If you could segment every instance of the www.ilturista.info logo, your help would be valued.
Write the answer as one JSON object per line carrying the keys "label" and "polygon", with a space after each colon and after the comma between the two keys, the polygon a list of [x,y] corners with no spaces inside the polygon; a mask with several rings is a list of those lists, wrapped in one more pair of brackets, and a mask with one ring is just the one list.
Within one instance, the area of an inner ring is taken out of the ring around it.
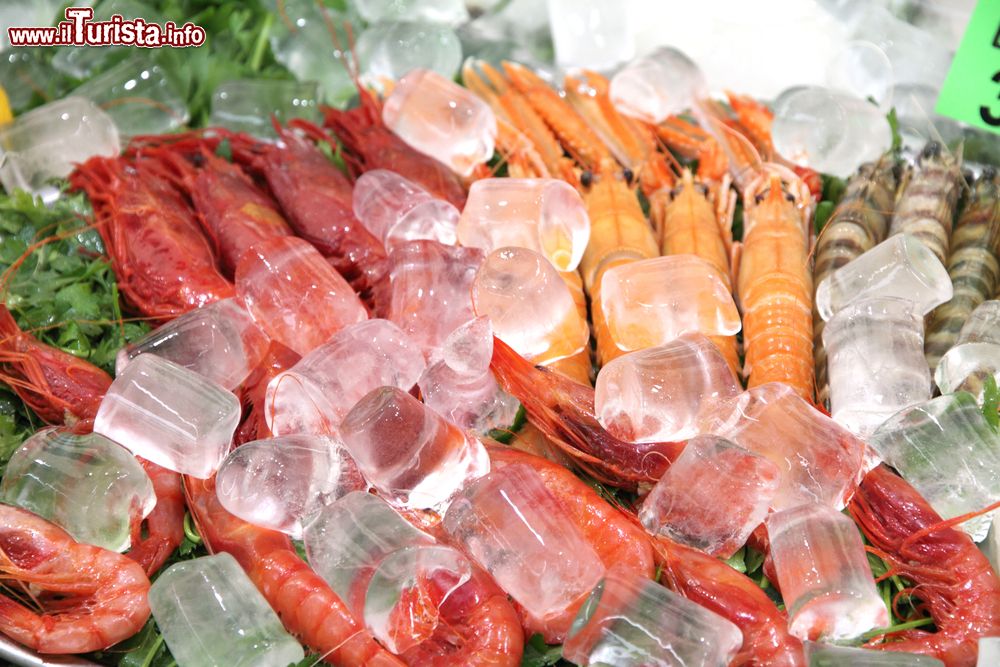
{"label": "www.ilturista.info logo", "polygon": [[120,15],[113,15],[109,21],[93,21],[93,9],[88,7],[70,7],[65,9],[65,20],[52,27],[8,27],[8,37],[12,46],[100,46],[114,45],[135,46],[146,48],[200,46],[206,41],[205,29],[190,22],[180,26],[170,20],[162,25],[145,21],[141,18],[125,19]]}

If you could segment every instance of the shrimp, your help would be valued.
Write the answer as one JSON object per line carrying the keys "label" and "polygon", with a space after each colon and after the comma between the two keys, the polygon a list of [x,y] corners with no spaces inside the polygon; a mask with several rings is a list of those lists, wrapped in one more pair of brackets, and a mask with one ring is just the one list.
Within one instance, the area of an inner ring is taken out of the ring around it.
{"label": "shrimp", "polygon": [[945,522],[907,482],[884,466],[879,466],[867,474],[847,508],[872,545],[871,550],[892,566],[885,576],[898,575],[912,582],[911,592],[918,597],[933,619],[937,631],[909,630],[892,633],[885,643],[871,643],[868,648],[924,654],[940,659],[949,667],[972,667],[977,663],[978,638],[1000,634],[1000,581],[986,557],[966,534],[951,527],[954,522]]}
{"label": "shrimp", "polygon": [[698,160],[697,176],[705,182],[720,182],[728,170],[728,159],[720,144],[706,131],[690,121],[675,115],[668,118],[656,127],[657,136],[669,147],[683,157],[690,160]]}
{"label": "shrimp", "polygon": [[[814,252],[813,284],[815,288],[834,271],[859,256],[885,239],[894,202],[896,183],[894,162],[888,153],[876,162],[863,164],[857,173],[848,180],[844,195],[817,239]],[[819,404],[827,404],[829,400],[826,351],[822,341],[822,334],[825,324],[818,312],[813,310],[813,338],[817,394]]]}
{"label": "shrimp", "polygon": [[[742,308],[746,374],[749,388],[770,382],[785,382],[807,401],[813,399],[814,369],[812,343],[812,278],[808,263],[809,245],[807,230],[811,200],[808,190],[794,174],[776,165],[770,165],[750,181],[743,197],[746,208],[742,257],[737,278],[737,292]],[[786,193],[785,182],[792,189]]]}
{"label": "shrimp", "polygon": [[1000,285],[1000,264],[997,253],[1000,236],[1000,180],[992,167],[987,167],[973,186],[968,200],[959,218],[950,242],[952,247],[947,267],[954,289],[953,298],[932,311],[927,329],[925,351],[932,374],[941,358],[956,341],[961,327],[975,308],[994,294]]}
{"label": "shrimp", "polygon": [[150,582],[140,566],[122,555],[96,546],[78,543],[63,530],[26,510],[0,504],[0,579],[4,582],[5,594],[0,597],[0,632],[41,653],[60,654],[83,653],[105,649],[133,635],[140,630],[150,616],[147,598]]}
{"label": "shrimp", "polygon": [[154,161],[141,159],[130,163],[121,158],[94,157],[78,167],[69,178],[72,189],[85,191],[94,209],[96,221],[121,290],[129,304],[143,314],[155,318],[170,318],[196,308],[234,295],[233,285],[221,275],[216,266],[216,259],[190,208]]}
{"label": "shrimp", "polygon": [[949,244],[958,199],[964,183],[960,169],[960,159],[947,153],[937,141],[930,141],[923,149],[918,159],[918,166],[903,185],[891,222],[889,234],[907,233],[913,235],[928,247],[943,264],[947,264]]}
{"label": "shrimp", "polygon": [[[113,380],[107,373],[86,361],[43,343],[20,330],[6,306],[0,304],[0,361],[5,369],[0,376],[42,420],[49,424],[66,426],[78,433],[90,433],[100,404]],[[183,540],[184,501],[180,487],[180,476],[144,459],[137,457],[149,476],[157,499],[155,507],[145,520],[132,525],[132,547],[127,556],[139,563],[148,574],[156,572]]]}
{"label": "shrimp", "polygon": [[[388,265],[385,247],[353,216],[352,187],[346,176],[331,163],[315,144],[288,129],[275,125],[281,137],[280,145],[233,139],[234,158],[262,176],[280,205],[286,219],[298,236],[310,242],[352,286],[355,291],[380,314],[388,311],[390,297]],[[291,125],[323,141],[333,141],[322,129],[301,120],[294,120]]]}
{"label": "shrimp", "polygon": [[495,338],[491,366],[499,383],[522,403],[531,422],[577,465],[599,480],[614,486],[633,489],[641,482],[655,482],[682,450],[683,443],[629,443],[615,438],[602,427],[594,414],[594,390],[544,367],[535,367],[499,339]]}
{"label": "shrimp", "polygon": [[360,104],[357,108],[345,111],[323,106],[324,125],[333,132],[340,141],[344,159],[353,178],[357,178],[363,172],[376,169],[389,169],[418,184],[435,196],[447,200],[460,210],[464,207],[466,196],[465,188],[457,175],[441,162],[415,150],[387,128],[382,120],[381,105],[371,93],[358,85]]}

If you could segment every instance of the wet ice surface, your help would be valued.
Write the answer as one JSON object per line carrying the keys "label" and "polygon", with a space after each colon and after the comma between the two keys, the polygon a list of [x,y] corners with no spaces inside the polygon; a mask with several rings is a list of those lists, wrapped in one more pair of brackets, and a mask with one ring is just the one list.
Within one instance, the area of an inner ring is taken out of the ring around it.
{"label": "wet ice surface", "polygon": [[344,327],[368,319],[367,311],[350,286],[308,242],[295,237],[279,237],[255,245],[244,254],[236,269],[235,283],[237,295],[257,323],[268,335],[301,355],[306,355]]}
{"label": "wet ice surface", "polygon": [[535,471],[525,464],[510,464],[465,486],[450,506],[443,520],[443,527],[457,546],[491,575],[498,584],[534,618],[543,619],[558,616],[577,603],[597,584],[605,569],[593,548],[586,540]]}
{"label": "wet ice surface", "polygon": [[20,188],[51,202],[58,196],[58,189],[46,183],[50,180],[67,177],[77,165],[94,156],[115,157],[119,152],[119,132],[110,116],[86,98],[71,96],[38,107],[20,115],[12,122],[0,127],[0,182],[8,192]]}
{"label": "wet ice surface", "polygon": [[833,641],[854,638],[872,629],[888,625],[889,613],[876,588],[860,534],[851,519],[830,507],[813,504],[806,504],[769,515],[766,521],[770,550],[781,591],[788,610],[790,633],[802,639]]}
{"label": "wet ice surface", "polygon": [[146,517],[156,504],[156,497],[150,480],[142,466],[131,453],[116,443],[97,433],[78,435],[49,428],[42,430],[27,439],[11,456],[0,484],[0,501],[26,509],[62,527],[77,541],[121,552],[131,547],[131,522]]}
{"label": "wet ice surface", "polygon": [[678,49],[663,46],[631,62],[617,72],[610,81],[610,97],[616,108],[622,113],[650,123],[661,123],[671,115],[680,113],[692,108],[697,99],[706,95],[707,87],[703,74],[695,63]]}
{"label": "wet ice surface", "polygon": [[286,667],[305,658],[303,648],[283,627],[277,615],[232,556],[226,553],[175,563],[162,572],[149,590],[149,605],[156,623],[171,653],[179,664],[189,667],[213,667],[217,665],[253,665],[257,667]]}
{"label": "wet ice surface", "polygon": [[436,198],[417,184],[392,171],[379,169],[365,172],[356,180],[353,191],[353,211],[358,220],[390,250],[396,244],[412,240],[434,240],[446,245],[453,245],[456,241],[456,227],[461,213],[449,202]]}
{"label": "wet ice surface", "polygon": [[454,494],[473,480],[489,472],[490,464],[485,448],[479,440],[465,435],[462,430],[402,390],[391,387],[382,387],[367,394],[347,415],[341,425],[341,435],[346,447],[366,479],[389,501],[401,507],[423,509],[430,508],[443,509]]}
{"label": "wet ice surface", "polygon": [[633,442],[659,442],[684,440],[698,433],[698,416],[705,407],[736,396],[741,390],[740,384],[717,347],[702,334],[686,334],[664,345],[626,354],[606,364],[598,374],[595,389],[595,413],[602,425],[618,438]]}
{"label": "wet ice surface", "polygon": [[415,69],[402,78],[383,104],[382,117],[386,126],[413,148],[440,161],[462,176],[470,176],[475,168],[492,158],[497,130],[496,119],[488,105],[466,89],[434,72],[424,69]]}
{"label": "wet ice surface", "polygon": [[241,415],[239,399],[224,388],[196,373],[152,354],[143,354],[133,360],[115,380],[105,395],[95,419],[94,431],[115,441],[135,454],[170,470],[204,479],[215,471],[228,450]]}
{"label": "wet ice surface", "polygon": [[709,263],[692,255],[673,255],[620,264],[607,270],[602,279],[600,289],[601,308],[612,338],[619,349],[626,351],[638,350],[666,343],[685,333],[698,332],[707,335],[733,335],[741,329],[741,320],[730,291],[721,277]]}
{"label": "wet ice surface", "polygon": [[371,23],[387,20],[407,20],[422,21],[455,25],[463,23],[469,19],[469,14],[463,0],[355,0],[354,5],[360,15],[366,22]]}
{"label": "wet ice surface", "polygon": [[962,390],[971,392],[981,400],[988,376],[1000,383],[1000,300],[987,300],[978,306],[964,323],[954,346],[944,354],[935,371],[934,380],[943,394]]}
{"label": "wet ice surface", "polygon": [[534,251],[519,247],[505,247],[492,251],[477,273],[472,288],[473,307],[477,315],[489,317],[495,334],[522,356],[538,364],[543,364],[572,356],[583,350],[589,341],[590,333],[588,324],[580,315],[571,292],[562,278],[546,258]]}
{"label": "wet ice surface", "polygon": [[[986,420],[974,397],[966,391],[939,397],[920,403],[898,413],[882,424],[870,439],[871,446],[911,484],[944,519],[976,511],[1000,500],[1000,436]],[[964,522],[960,527],[979,542],[986,537],[992,517],[988,514]]]}
{"label": "wet ice surface", "polygon": [[[932,657],[903,652],[836,646],[807,641],[803,644],[808,667],[944,667],[944,663]],[[982,658],[982,648],[979,654]],[[990,661],[989,665],[995,664]]]}
{"label": "wet ice surface", "polygon": [[270,342],[239,301],[231,298],[218,301],[183,314],[167,322],[119,351],[116,360],[116,373],[120,375],[131,361],[140,354],[151,353],[198,373],[229,390],[234,390],[261,361]]}
{"label": "wet ice surface", "polygon": [[353,491],[366,489],[367,485],[350,456],[337,440],[321,435],[290,435],[277,438],[248,442],[233,450],[221,464],[216,477],[216,493],[226,510],[250,523],[286,533],[296,539],[301,539],[303,523],[311,513]]}
{"label": "wet ice surface", "polygon": [[745,543],[750,534],[764,519],[781,483],[781,470],[776,464],[725,439],[710,435],[690,438],[681,455],[667,470],[643,502],[639,517],[648,532],[664,534],[673,540],[722,558],[729,558]]}
{"label": "wet ice surface", "polygon": [[651,580],[621,568],[613,568],[608,571],[579,612],[563,648],[563,657],[577,665],[599,665],[611,667],[632,667],[636,665],[726,667],[735,656],[743,641],[742,633],[736,625],[700,605],[686,599]]}
{"label": "wet ice surface", "polygon": [[429,70],[449,79],[456,75],[462,60],[462,48],[458,37],[453,30],[446,25],[417,21],[405,16],[405,20],[376,22],[370,25],[359,36],[355,47],[361,66],[361,72],[377,80],[382,79],[397,81],[415,68]]}
{"label": "wet ice surface", "polygon": [[490,178],[474,181],[457,227],[458,239],[462,245],[480,248],[488,253],[505,246],[528,248],[545,256],[559,271],[573,271],[578,267],[590,236],[590,220],[580,194],[566,182],[558,179],[543,179]]}
{"label": "wet ice surface", "polygon": [[939,305],[950,300],[953,295],[953,286],[947,271],[931,250],[912,235],[897,233],[832,273],[817,286],[816,308],[825,321],[829,321],[833,315],[850,305],[870,298],[893,297],[913,302],[915,312],[925,316]]}
{"label": "wet ice surface", "polygon": [[208,126],[221,126],[236,132],[245,132],[254,136],[269,139],[277,138],[272,121],[272,115],[283,125],[293,118],[314,119],[317,115],[318,88],[316,82],[304,82],[254,79],[244,79],[223,82],[214,90]]}
{"label": "wet ice surface", "polygon": [[297,433],[319,433],[334,434],[347,412],[370,391],[383,386],[393,386],[407,391],[416,384],[426,366],[421,348],[413,339],[388,320],[372,319],[348,326],[305,356],[291,368],[276,375],[267,386],[265,393],[265,418],[272,433],[278,435]]}
{"label": "wet ice surface", "polygon": [[817,410],[786,385],[779,383],[767,383],[750,389],[735,397],[707,407],[700,420],[700,431],[723,437],[774,462],[782,471],[781,484],[771,506],[776,510],[791,508],[807,502],[820,503],[841,510],[861,479],[866,461],[866,445],[846,429]]}
{"label": "wet ice surface", "polygon": [[635,54],[635,38],[631,5],[613,0],[547,0],[556,64],[562,68],[578,67],[599,70],[607,70],[632,58]]}
{"label": "wet ice surface", "polygon": [[823,341],[827,351],[832,416],[836,421],[861,437],[867,437],[886,419],[899,410],[929,398],[931,394],[930,372],[924,353],[924,320],[913,308],[912,302],[894,298],[876,298],[856,303],[840,311],[826,325],[823,331]]}

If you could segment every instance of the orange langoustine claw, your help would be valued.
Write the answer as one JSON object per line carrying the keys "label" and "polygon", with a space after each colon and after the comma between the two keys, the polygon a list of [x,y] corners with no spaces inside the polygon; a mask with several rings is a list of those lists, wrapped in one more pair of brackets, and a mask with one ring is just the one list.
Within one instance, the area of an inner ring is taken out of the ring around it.
{"label": "orange langoustine claw", "polygon": [[872,550],[891,565],[890,574],[898,575],[912,582],[912,591],[933,617],[936,633],[915,629],[889,634],[885,643],[873,644],[868,648],[924,654],[941,660],[949,667],[973,667],[977,662],[979,638],[1000,635],[1000,581],[988,560],[967,534],[949,526],[954,522],[944,522],[912,486],[881,464],[867,474],[848,507],[851,514],[873,546]]}
{"label": "orange langoustine claw", "polygon": [[123,158],[95,157],[78,166],[69,179],[73,189],[85,191],[93,207],[97,224],[122,292],[130,305],[144,315],[155,318],[170,318],[212,302],[234,296],[233,285],[218,272],[215,257],[190,208],[157,162],[141,159],[131,162]]}

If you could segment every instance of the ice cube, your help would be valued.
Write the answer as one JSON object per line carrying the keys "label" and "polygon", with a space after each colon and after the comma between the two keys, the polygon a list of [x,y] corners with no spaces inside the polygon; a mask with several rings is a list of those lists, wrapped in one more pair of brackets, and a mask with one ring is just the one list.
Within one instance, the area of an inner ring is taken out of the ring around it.
{"label": "ice cube", "polygon": [[449,79],[455,76],[462,61],[462,48],[458,37],[452,29],[444,25],[418,21],[408,16],[406,20],[394,21],[382,21],[372,24],[361,33],[355,45],[361,72],[376,80],[383,79],[394,81],[401,79],[410,71],[416,69],[429,70]]}
{"label": "ice cube", "polygon": [[432,71],[416,68],[402,78],[384,103],[382,117],[386,126],[413,148],[440,161],[462,176],[470,176],[475,169],[493,156],[497,128],[495,116],[489,106],[468,90]]}
{"label": "ice cube", "polygon": [[827,65],[826,72],[826,82],[832,89],[840,91],[861,99],[874,99],[883,112],[887,112],[892,105],[893,95],[893,67],[887,55],[877,44],[863,40],[850,40],[844,44]]}
{"label": "ice cube", "polygon": [[347,415],[341,425],[341,434],[346,446],[365,478],[392,503],[409,508],[443,508],[454,494],[470,481],[487,473],[490,466],[485,447],[476,439],[467,437],[460,429],[405,392],[394,387],[382,387],[367,394]]}
{"label": "ice cube", "polygon": [[286,667],[305,658],[301,644],[285,631],[279,618],[233,557],[228,552],[176,563],[162,572],[149,590],[149,605],[154,619],[174,659],[186,667],[211,667],[215,665],[253,665],[257,667]]}
{"label": "ice cube", "polygon": [[934,372],[935,383],[943,394],[966,390],[976,396],[978,400],[982,400],[987,380],[991,376],[1000,387],[1000,345],[991,343],[966,343],[955,345],[944,354]]}
{"label": "ice cube", "polygon": [[889,625],[889,613],[876,588],[859,531],[850,518],[828,506],[815,504],[806,504],[769,515],[766,520],[771,555],[779,586],[788,611],[790,633],[801,639],[832,641],[855,638],[872,629]]}
{"label": "ice cube", "polygon": [[825,324],[822,337],[827,353],[832,418],[859,436],[867,437],[886,419],[900,409],[930,398],[931,387],[929,367],[924,352],[924,321],[918,312],[914,312],[914,302],[894,298],[874,298],[852,304],[839,312]]}
{"label": "ice cube", "polygon": [[461,213],[450,202],[434,197],[419,185],[392,171],[379,169],[364,172],[355,183],[353,191],[353,210],[356,218],[390,250],[396,244],[412,240],[434,240],[446,245],[454,245],[456,241],[456,227]]}
{"label": "ice cube", "polygon": [[131,453],[102,435],[95,433],[80,435],[49,428],[40,431],[29,438],[14,452],[7,465],[0,487],[0,501],[26,509],[62,527],[77,541],[120,552],[129,548],[132,523],[148,516],[156,503],[156,496],[150,480],[142,466]]}
{"label": "ice cube", "polygon": [[745,543],[750,534],[764,519],[781,483],[781,471],[776,464],[715,435],[691,437],[681,455],[667,470],[643,502],[639,517],[649,533],[661,533],[676,541],[722,558],[729,558]]}
{"label": "ice cube", "polygon": [[1000,345],[1000,300],[986,300],[977,306],[963,325],[956,340],[957,344],[972,343],[984,343]]}
{"label": "ice cube", "polygon": [[893,107],[895,111],[903,148],[918,152],[928,141],[935,140],[949,146],[955,146],[962,138],[962,128],[955,120],[939,115],[934,111],[939,91],[938,87],[921,84],[903,84],[896,87],[893,96]]}
{"label": "ice cube", "polygon": [[263,358],[269,345],[269,340],[238,301],[230,297],[188,312],[162,325],[119,351],[116,360],[116,374],[121,374],[130,362],[142,353],[152,353],[202,375],[229,390],[235,390]]}
{"label": "ice cube", "polygon": [[994,667],[1000,663],[1000,637],[980,637],[978,643],[978,654],[977,667]]}
{"label": "ice cube", "polygon": [[743,635],[737,626],[701,605],[683,598],[655,582],[623,568],[616,567],[609,570],[593,591],[578,615],[563,648],[563,657],[575,664],[613,667],[689,665],[720,667],[727,665],[732,661],[743,642]]}
{"label": "ice cube", "polygon": [[681,113],[694,107],[697,100],[707,95],[707,85],[703,74],[699,68],[689,57],[679,50],[668,46],[663,46],[633,61],[618,71],[612,78],[610,84],[610,98],[619,112],[650,123],[659,124],[671,115]]}
{"label": "ice cube", "polygon": [[590,237],[590,221],[580,194],[566,182],[556,179],[489,178],[474,181],[457,227],[458,240],[462,245],[481,248],[487,253],[505,246],[528,248],[545,256],[560,271],[574,271],[579,264]]}
{"label": "ice cube", "polygon": [[867,450],[866,444],[797,395],[792,388],[781,383],[767,383],[750,389],[735,397],[706,407],[700,419],[700,430],[730,440],[743,448],[763,456],[779,466],[782,472],[781,485],[772,503],[774,510],[787,509],[803,503],[814,502],[842,509],[862,478]]}
{"label": "ice cube", "polygon": [[521,355],[537,364],[544,364],[570,357],[584,350],[589,342],[590,331],[586,320],[580,315],[571,292],[552,264],[543,256],[529,249],[520,247],[504,247],[493,251],[486,259],[476,275],[472,288],[472,303],[476,314],[489,317],[496,335]]}
{"label": "ice cube", "polygon": [[217,384],[192,371],[152,354],[143,354],[134,359],[113,382],[103,399],[95,419],[94,431],[115,441],[137,455],[170,470],[201,479],[209,477],[217,468],[228,450],[241,415],[240,403],[236,396]]}
{"label": "ice cube", "polygon": [[216,475],[216,491],[221,503],[226,510],[252,524],[286,533],[301,540],[304,520],[312,513],[353,491],[362,490],[367,486],[353,460],[336,440],[322,435],[290,435],[277,438],[248,442],[235,449],[225,458]]}
{"label": "ice cube", "polygon": [[493,346],[493,334],[488,317],[480,317],[460,326],[448,336],[441,351],[441,359],[430,364],[419,381],[421,393],[426,405],[463,429],[486,433],[495,428],[507,428],[514,422],[520,403],[499,386],[490,368]]}
{"label": "ice cube", "polygon": [[140,135],[168,133],[184,126],[191,119],[186,102],[177,91],[164,69],[148,57],[135,55],[90,79],[72,91],[71,95],[87,98],[104,110],[116,125],[123,144],[133,137]]}
{"label": "ice cube", "polygon": [[[860,14],[853,23],[852,38],[870,41],[882,49],[886,54],[893,67],[894,84],[919,83],[940,89],[952,60],[951,46],[929,33],[891,14],[887,8],[880,3],[863,3]],[[926,3],[925,7],[933,7],[935,3]]]}
{"label": "ice cube", "polygon": [[698,332],[708,335],[733,335],[741,329],[741,320],[727,284],[711,264],[693,255],[672,255],[620,264],[607,270],[600,284],[600,305],[611,336],[618,349],[625,351],[639,350],[667,343],[685,333]]}
{"label": "ice cube", "polygon": [[633,25],[631,4],[610,0],[547,0],[556,62],[560,68],[584,68],[596,70],[608,70],[633,58],[635,54],[635,30]]}
{"label": "ice cube", "polygon": [[457,25],[469,21],[469,15],[463,0],[355,0],[354,5],[361,16],[367,23],[374,23],[387,20],[408,20]]}
{"label": "ice cube", "polygon": [[274,238],[254,245],[245,253],[236,270],[235,280],[237,295],[257,323],[268,335],[301,355],[306,355],[344,327],[367,319],[367,311],[348,283],[330,265],[311,244],[301,239],[289,236]]}
{"label": "ice cube", "polygon": [[595,390],[595,413],[602,425],[617,437],[632,442],[684,441],[698,433],[698,416],[706,405],[734,397],[742,391],[740,384],[715,344],[701,334],[693,333],[684,335],[666,344],[626,354],[607,363],[598,373]]}
{"label": "ice cube", "polygon": [[605,570],[597,554],[535,471],[525,464],[509,464],[466,486],[448,509],[442,525],[456,545],[490,574],[497,583],[534,618],[543,620],[561,616],[581,604],[588,593],[599,581]]}
{"label": "ice cube", "polygon": [[827,645],[815,642],[805,641],[804,645],[805,655],[809,667],[944,667],[944,663],[932,657],[889,650],[874,650],[842,646]]}
{"label": "ice cube", "polygon": [[71,96],[36,108],[17,117],[14,121],[0,127],[0,181],[9,194],[19,188],[50,201],[58,197],[59,189],[47,182],[53,179],[65,178],[75,169],[75,165],[95,156],[115,157],[119,152],[119,133],[111,117],[86,98]]}
{"label": "ice cube", "polygon": [[389,256],[391,268],[392,294],[389,318],[421,345],[426,356],[442,345],[446,337],[457,327],[474,317],[471,300],[471,288],[477,271],[485,257],[479,249],[447,246],[433,241],[411,241],[394,248]]}
{"label": "ice cube", "polygon": [[265,418],[272,433],[278,435],[297,433],[320,433],[333,434],[349,410],[370,391],[383,386],[394,386],[407,391],[416,384],[425,368],[424,358],[420,346],[394,324],[385,319],[372,319],[348,326],[305,356],[291,368],[276,375],[267,386],[265,394]]}
{"label": "ice cube", "polygon": [[318,85],[313,81],[304,82],[263,79],[243,79],[223,82],[213,92],[208,125],[219,126],[238,132],[244,132],[261,138],[272,139],[277,137],[272,120],[272,116],[283,124],[294,118],[317,119]]}
{"label": "ice cube", "polygon": [[[934,398],[901,411],[884,422],[870,438],[870,445],[911,484],[945,520],[975,511],[1000,500],[1000,435],[990,426],[973,396],[965,391]],[[961,524],[961,528],[970,534],[975,541],[983,541],[989,528],[990,515],[982,515]]]}
{"label": "ice cube", "polygon": [[[103,46],[99,48],[57,48],[52,59],[52,67],[77,79],[83,80],[104,69],[117,58],[125,57],[135,49],[125,46]],[[161,14],[148,4],[136,2],[132,0],[105,0],[96,4],[93,18],[94,22],[109,21],[116,13],[127,20],[142,18],[148,23],[157,23],[162,24],[164,20]],[[37,4],[37,0],[29,0],[33,3]],[[82,6],[82,2],[74,6]],[[5,22],[0,20],[0,26]]]}
{"label": "ice cube", "polygon": [[895,234],[833,272],[818,285],[816,295],[816,307],[824,321],[829,321],[835,314],[849,305],[871,298],[893,297],[914,302],[914,310],[922,315],[928,314],[937,306],[950,300],[953,295],[953,286],[947,271],[932,251],[910,234]]}

